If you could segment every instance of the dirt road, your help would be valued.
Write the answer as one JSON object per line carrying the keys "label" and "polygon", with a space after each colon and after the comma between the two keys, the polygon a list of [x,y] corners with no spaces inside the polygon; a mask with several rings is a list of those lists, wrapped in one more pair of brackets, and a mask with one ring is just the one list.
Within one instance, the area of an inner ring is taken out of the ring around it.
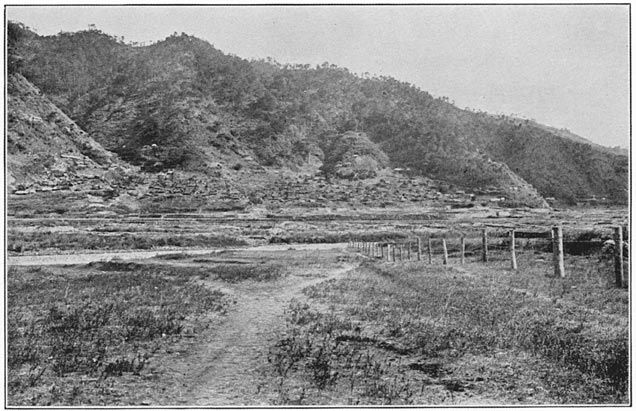
{"label": "dirt road", "polygon": [[184,248],[180,249],[145,251],[146,250],[126,251],[114,251],[93,253],[87,252],[72,254],[37,255],[15,256],[8,256],[6,262],[8,266],[54,265],[77,264],[85,264],[98,261],[106,261],[115,258],[126,260],[151,258],[162,255],[180,253],[192,255],[197,255],[208,254],[231,251],[248,250],[253,251],[280,251],[292,249],[297,250],[317,250],[340,249],[345,249],[348,243],[329,243],[325,244],[271,244],[249,247],[238,248],[192,249]]}
{"label": "dirt road", "polygon": [[175,398],[166,397],[161,403],[152,402],[151,405],[232,406],[243,405],[260,406],[271,405],[274,398],[270,398],[260,390],[262,382],[261,370],[267,365],[268,348],[274,344],[279,334],[285,325],[285,311],[292,299],[304,300],[303,288],[332,278],[336,278],[353,269],[354,265],[343,263],[336,266],[297,272],[275,283],[247,284],[230,285],[211,281],[207,284],[214,288],[220,288],[236,301],[222,324],[207,331],[200,338],[201,344],[180,361],[171,365],[171,369],[179,374],[178,388],[175,392]]}

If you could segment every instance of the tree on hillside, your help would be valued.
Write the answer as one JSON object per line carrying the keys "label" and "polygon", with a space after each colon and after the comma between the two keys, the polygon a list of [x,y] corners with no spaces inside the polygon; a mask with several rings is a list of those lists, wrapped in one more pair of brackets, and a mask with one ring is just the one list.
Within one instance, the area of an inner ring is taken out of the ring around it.
{"label": "tree on hillside", "polygon": [[24,57],[21,48],[23,47],[20,43],[26,40],[29,36],[29,30],[21,23],[9,21],[7,25],[7,70],[9,74],[20,72],[24,64]]}

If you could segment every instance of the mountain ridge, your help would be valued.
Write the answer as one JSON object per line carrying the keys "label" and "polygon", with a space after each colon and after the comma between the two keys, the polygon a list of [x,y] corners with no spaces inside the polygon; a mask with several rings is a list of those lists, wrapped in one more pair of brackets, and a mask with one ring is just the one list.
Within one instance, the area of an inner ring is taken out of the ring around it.
{"label": "mountain ridge", "polygon": [[[310,161],[324,162],[328,135],[362,132],[388,156],[388,167],[410,169],[410,173],[445,181],[457,187],[475,190],[493,186],[505,193],[512,204],[545,206],[542,197],[553,197],[568,202],[592,196],[622,203],[627,201],[628,158],[572,139],[529,121],[462,110],[411,85],[388,77],[362,78],[336,66],[282,65],[272,61],[249,61],[223,53],[204,41],[182,33],[142,48],[125,45],[97,30],[46,37],[25,34],[14,49],[23,56],[21,72],[38,86],[96,140],[126,160],[152,173],[171,168],[206,173],[218,163],[237,164],[244,158],[252,158],[263,167],[298,167]],[[66,75],[55,75],[64,66]]]}

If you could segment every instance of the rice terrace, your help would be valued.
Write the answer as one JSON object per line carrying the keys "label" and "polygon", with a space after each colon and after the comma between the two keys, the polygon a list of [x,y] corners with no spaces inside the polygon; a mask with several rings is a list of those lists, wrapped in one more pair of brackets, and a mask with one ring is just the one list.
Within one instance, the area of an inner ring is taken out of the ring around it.
{"label": "rice terrace", "polygon": [[[375,7],[150,7],[101,7],[110,13],[92,14],[84,29],[54,30],[46,25],[68,12],[80,21],[89,18],[81,7],[7,7],[5,286],[5,407],[109,407],[486,406],[631,405],[631,228],[629,198],[630,152],[618,143],[578,135],[519,115],[497,114],[466,108],[422,90],[427,83],[410,83],[383,75],[358,74],[334,64],[281,64],[272,58],[240,57],[217,49],[231,32],[238,51],[244,39],[227,22],[242,21],[241,29],[278,39],[291,51],[290,39],[261,22],[285,23],[307,50],[333,43],[355,56],[349,42],[371,30],[384,40],[403,32],[369,24],[379,18],[413,29],[428,18],[441,30],[447,12],[464,22],[463,30],[489,21],[493,34],[512,26],[531,9],[538,20],[558,21],[545,6],[391,6]],[[136,16],[146,30],[187,20],[196,35],[175,32],[163,40],[141,41],[133,31],[105,32],[111,14]],[[557,6],[565,20],[606,13],[604,23],[618,31],[630,9],[621,5]],[[218,31],[199,32],[197,16],[208,15]],[[554,50],[582,47],[560,26],[555,35],[573,43]],[[594,63],[601,46],[577,49]],[[317,21],[333,21],[333,34],[320,29]],[[529,41],[520,34],[509,41],[517,48]],[[537,27],[527,21],[514,27],[519,33]],[[407,66],[417,60],[396,45]],[[444,50],[462,46],[445,39]],[[351,24],[342,32],[341,17]],[[504,43],[498,53],[511,53]],[[541,72],[539,59],[532,70]]]}

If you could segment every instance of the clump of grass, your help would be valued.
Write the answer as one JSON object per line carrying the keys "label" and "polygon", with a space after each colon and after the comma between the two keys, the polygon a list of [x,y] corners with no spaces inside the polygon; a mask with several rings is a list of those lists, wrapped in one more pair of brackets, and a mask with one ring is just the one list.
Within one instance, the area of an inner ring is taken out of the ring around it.
{"label": "clump of grass", "polygon": [[[196,330],[204,326],[204,314],[224,311],[227,304],[222,293],[208,289],[197,282],[197,273],[165,267],[131,265],[111,261],[100,266],[85,267],[84,271],[55,272],[40,268],[10,268],[8,274],[7,352],[9,403],[16,405],[87,404],[91,402],[90,389],[80,391],[63,383],[68,380],[90,378],[95,387],[107,379],[127,374],[139,375],[159,347],[177,342],[185,329]],[[43,386],[52,387],[46,395],[42,394]],[[94,267],[102,272],[96,273]]]}
{"label": "clump of grass", "polygon": [[286,272],[282,266],[283,265],[267,263],[265,264],[242,264],[238,265],[232,264],[223,264],[213,267],[210,271],[216,278],[231,283],[235,283],[250,280],[262,282],[267,281],[273,281],[282,278]]}
{"label": "clump of grass", "polygon": [[128,272],[143,269],[143,265],[137,263],[131,262],[126,262],[120,259],[114,259],[107,261],[99,261],[88,263],[86,267],[92,268],[99,271],[111,271]]}
{"label": "clump of grass", "polygon": [[[311,310],[309,306],[293,300],[287,312],[287,330],[274,346],[270,347],[268,359],[276,378],[277,404],[299,404],[310,395],[319,396],[325,391],[337,389],[346,390],[349,404],[409,404],[414,391],[412,385],[404,376],[400,378],[388,378],[390,367],[388,357],[379,355],[373,350],[365,348],[365,342],[369,339],[360,336],[360,330],[351,322],[334,313],[326,314]],[[294,391],[292,380],[306,381],[310,384]]]}

